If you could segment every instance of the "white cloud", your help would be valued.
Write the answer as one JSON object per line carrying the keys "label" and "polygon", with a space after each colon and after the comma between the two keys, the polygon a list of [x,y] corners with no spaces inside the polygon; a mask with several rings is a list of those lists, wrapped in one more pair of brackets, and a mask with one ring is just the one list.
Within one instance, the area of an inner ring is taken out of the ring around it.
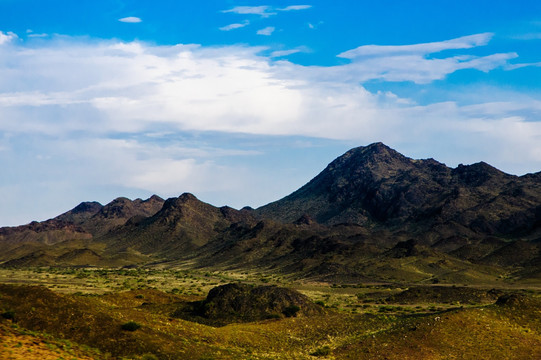
{"label": "white cloud", "polygon": [[[247,136],[286,135],[343,140],[360,144],[382,141],[411,156],[434,157],[451,165],[484,160],[507,171],[518,173],[541,169],[541,103],[534,97],[509,93],[494,102],[498,88],[488,90],[490,97],[478,97],[476,89],[465,89],[460,96],[476,95],[475,105],[462,106],[455,102],[440,102],[422,106],[389,92],[371,92],[359,84],[367,80],[430,82],[462,69],[490,70],[506,64],[516,54],[498,54],[464,57],[456,50],[446,57],[431,59],[425,57],[427,51],[444,47],[457,50],[483,44],[482,35],[467,40],[441,42],[447,45],[423,46],[423,51],[412,45],[408,51],[374,51],[367,59],[353,56],[351,64],[323,67],[298,65],[282,59],[275,61],[262,55],[268,49],[244,46],[207,47],[192,45],[158,46],[141,42],[95,41],[88,42],[78,39],[47,39],[32,47],[16,41],[3,55],[0,67],[0,163],[10,171],[10,177],[40,193],[56,194],[64,197],[77,192],[76,186],[140,190],[173,196],[185,191],[210,193],[222,191],[249,204],[247,190],[253,176],[237,176],[251,173],[244,164],[217,160],[217,154],[229,152],[229,157],[244,156],[232,143],[227,149],[203,149],[200,143],[169,142],[163,139],[182,139],[185,133],[241,133]],[[0,187],[0,198],[10,198],[12,193],[25,194],[6,185]],[[261,188],[272,188],[274,180],[256,176],[257,181],[268,181]],[[271,56],[285,56],[285,51],[271,52]],[[420,148],[426,152],[416,154],[410,150]],[[269,193],[267,201],[278,198]]]}
{"label": "white cloud", "polygon": [[[71,154],[75,154],[84,160],[84,164],[98,170],[92,176],[91,181],[97,184],[107,185],[112,183],[116,185],[159,193],[165,196],[178,196],[179,190],[196,193],[200,193],[212,188],[219,191],[226,191],[231,189],[232,174],[233,169],[215,163],[210,158],[217,159],[220,155],[221,149],[215,149],[206,153],[200,150],[175,146],[158,146],[154,144],[142,143],[131,140],[113,139],[84,139],[78,141],[66,140],[61,143],[60,148]],[[84,167],[78,166],[75,171],[84,172]],[[116,154],[112,158],[109,154]],[[217,178],[223,180],[218,183]]]}
{"label": "white cloud", "polygon": [[516,35],[510,37],[511,39],[520,40],[527,40],[525,41],[534,40],[540,40],[541,38],[541,32],[530,32],[532,33],[527,33]]}
{"label": "white cloud", "polygon": [[33,34],[29,34],[28,37],[35,38],[43,38],[48,36],[48,34],[44,33],[31,33]]}
{"label": "white cloud", "polygon": [[244,27],[248,25],[249,25],[249,21],[245,21],[242,23],[235,23],[227,25],[223,27],[220,27],[219,30],[224,31],[228,31]]}
{"label": "white cloud", "polygon": [[[0,209],[1,225],[18,225],[34,220],[43,220],[57,215],[73,207],[81,201],[93,200],[107,203],[117,196],[146,197],[156,193],[163,197],[175,197],[184,192],[192,192],[204,201],[209,201],[218,206],[227,204],[240,208],[254,200],[246,196],[246,189],[253,186],[252,179],[265,183],[265,179],[249,173],[245,167],[237,165],[224,165],[220,163],[220,157],[237,156],[252,156],[256,153],[223,150],[218,148],[197,149],[180,146],[176,143],[167,145],[120,139],[86,137],[78,138],[32,136],[30,140],[23,135],[12,137],[9,142],[13,146],[24,146],[25,152],[18,151],[7,146],[5,155],[0,151],[0,162],[4,165],[9,165],[11,174],[19,180],[13,184],[4,181],[0,186],[0,196],[5,206]],[[237,199],[218,198],[215,193],[237,194]],[[261,189],[268,202],[272,199],[265,189]],[[39,152],[39,156],[26,157],[26,154]],[[12,211],[12,204],[18,211]]]}
{"label": "white cloud", "polygon": [[8,43],[12,41],[17,38],[17,35],[15,33],[11,32],[3,33],[5,32],[0,31],[0,45]]}
{"label": "white cloud", "polygon": [[428,59],[419,55],[406,55],[383,57],[375,57],[357,60],[352,63],[328,72],[327,76],[333,76],[350,77],[350,81],[360,81],[377,80],[398,82],[409,81],[419,84],[426,84],[436,80],[442,80],[448,75],[459,70],[468,69],[474,69],[486,72],[499,67],[505,67],[508,63],[508,61],[517,57],[517,53],[508,53],[504,54],[497,54],[481,57],[468,57],[454,56],[446,58],[432,59]]}
{"label": "white cloud", "polygon": [[[157,124],[172,130],[216,131],[346,138],[383,114],[389,114],[390,107],[401,112],[407,100],[370,93],[358,84],[368,80],[430,82],[462,69],[490,70],[506,64],[516,54],[496,54],[479,57],[452,56],[448,58],[428,59],[418,54],[404,54],[356,59],[350,64],[326,67],[296,65],[284,60],[274,63],[260,54],[261,48],[230,46],[207,48],[192,45],[156,46],[138,42],[124,43],[109,41],[82,43],[76,40],[59,42],[51,41],[51,46],[28,48],[21,45],[8,53],[5,64],[17,64],[17,67],[0,67],[0,131],[63,134],[76,131],[95,133],[147,131]],[[299,50],[272,51],[271,57],[285,56]],[[342,118],[345,125],[329,124],[328,118]]]}
{"label": "white cloud", "polygon": [[221,12],[226,13],[233,13],[246,15],[247,14],[255,15],[259,15],[263,17],[268,17],[272,15],[276,15],[276,13],[270,12],[271,8],[270,6],[237,6],[233,8],[228,10],[224,10]]}
{"label": "white cloud", "polygon": [[135,17],[132,16],[128,17],[120,18],[118,21],[126,23],[138,23],[142,22],[142,19],[138,17]]}
{"label": "white cloud", "polygon": [[404,54],[414,54],[425,55],[440,52],[445,50],[462,49],[468,49],[479,46],[483,46],[487,44],[494,35],[491,33],[483,33],[461,37],[445,41],[410,45],[387,46],[377,45],[367,45],[361,46],[355,49],[344,52],[337,56],[350,59],[355,59],[360,57],[373,56],[398,56]]}
{"label": "white cloud", "polygon": [[304,10],[308,9],[312,7],[311,5],[292,5],[284,8],[279,8],[276,10],[283,11],[289,11]]}
{"label": "white cloud", "polygon": [[308,28],[312,29],[312,30],[316,29],[325,22],[321,21],[319,21],[319,22],[315,24],[313,23],[309,23],[307,24]]}
{"label": "white cloud", "polygon": [[536,67],[541,67],[541,62],[538,62],[534,63],[527,63],[511,64],[506,66],[506,69],[509,70],[513,70],[521,68],[533,66]]}
{"label": "white cloud", "polygon": [[260,6],[237,6],[231,9],[221,11],[224,13],[232,13],[244,15],[258,15],[262,17],[267,17],[278,14],[273,11],[293,11],[304,10],[308,9],[312,7],[311,5],[294,5],[288,6],[284,8],[276,8],[269,6],[264,5]]}
{"label": "white cloud", "polygon": [[483,56],[463,55],[450,55],[446,57],[430,58],[430,54],[448,50],[470,49],[474,47],[486,45],[494,34],[484,33],[438,42],[410,45],[392,46],[366,45],[342,53],[337,56],[350,59],[352,63],[339,67],[323,68],[317,71],[317,75],[322,79],[331,79],[337,77],[344,79],[348,78],[352,81],[361,82],[371,80],[394,81],[392,82],[409,81],[420,84],[424,84],[443,79],[449,74],[464,69],[475,69],[486,72],[499,67],[509,67],[508,61],[517,57],[517,53],[502,53]]}
{"label": "white cloud", "polygon": [[27,29],[26,32],[28,37],[33,38],[38,38],[47,37],[48,35],[49,34],[43,33],[33,33],[35,32],[31,29]]}
{"label": "white cloud", "polygon": [[299,49],[292,49],[288,50],[283,50],[273,51],[270,55],[272,58],[288,56],[289,55],[301,52],[301,50]]}
{"label": "white cloud", "polygon": [[270,26],[265,28],[264,28],[257,31],[258,36],[259,35],[270,36],[275,31],[275,27]]}

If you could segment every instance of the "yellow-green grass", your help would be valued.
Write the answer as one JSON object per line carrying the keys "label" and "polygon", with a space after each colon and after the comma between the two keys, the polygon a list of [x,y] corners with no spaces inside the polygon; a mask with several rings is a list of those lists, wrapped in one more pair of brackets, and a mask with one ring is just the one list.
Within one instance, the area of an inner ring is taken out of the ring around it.
{"label": "yellow-green grass", "polygon": [[[428,313],[376,313],[352,314],[348,312],[330,311],[324,315],[267,320],[260,322],[213,327],[170,317],[171,313],[179,303],[200,298],[199,296],[168,293],[153,289],[138,289],[108,293],[104,295],[62,294],[35,287],[0,286],[0,310],[5,311],[8,306],[14,315],[13,319],[0,319],[3,328],[10,326],[48,333],[56,343],[67,340],[97,348],[95,358],[127,358],[138,359],[156,357],[160,359],[314,359],[318,357],[330,359],[463,359],[486,358],[532,359],[541,357],[541,316],[538,300],[531,296],[531,302],[513,307],[505,305],[488,305]],[[133,321],[142,327],[132,332],[122,330],[121,325]],[[340,287],[340,291],[359,289]]]}

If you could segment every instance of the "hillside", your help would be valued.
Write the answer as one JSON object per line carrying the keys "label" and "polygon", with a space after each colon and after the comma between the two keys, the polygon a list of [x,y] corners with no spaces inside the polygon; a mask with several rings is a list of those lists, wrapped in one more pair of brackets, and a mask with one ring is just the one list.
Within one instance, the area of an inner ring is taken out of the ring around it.
{"label": "hillside", "polygon": [[[4,359],[22,359],[40,355],[47,359],[70,358],[93,359],[293,359],[331,358],[336,359],[477,359],[481,356],[488,359],[535,359],[541,356],[541,318],[539,314],[540,301],[538,297],[515,293],[506,294],[483,305],[449,308],[445,310],[430,310],[387,305],[362,307],[362,313],[347,313],[336,309],[314,310],[309,313],[296,315],[305,308],[320,309],[320,305],[312,303],[308,298],[291,290],[277,289],[269,292],[268,287],[233,286],[229,285],[211,290],[203,303],[211,305],[205,309],[208,318],[219,317],[236,308],[248,307],[248,314],[269,309],[267,301],[275,296],[287,303],[291,299],[300,305],[290,316],[269,318],[246,323],[229,321],[224,327],[209,326],[172,316],[176,309],[193,302],[193,297],[172,294],[152,289],[139,289],[96,296],[70,295],[56,293],[41,287],[0,285],[0,335],[2,339],[0,357]],[[258,297],[261,292],[266,295],[252,306],[245,301]]]}
{"label": "hillside", "polygon": [[162,208],[164,200],[157,196],[153,196],[146,200],[137,199],[132,201],[126,198],[118,198],[104,206],[96,202],[83,202],[73,209],[54,218],[41,222],[33,222],[27,225],[0,228],[0,257],[0,261],[4,261],[7,266],[89,265],[121,265],[127,263],[121,262],[101,261],[102,245],[97,244],[94,240],[114,229],[125,224],[134,217],[147,217],[153,215]]}
{"label": "hillside", "polygon": [[0,259],[4,267],[55,266],[143,266],[248,269],[266,269],[298,277],[339,281],[395,281],[429,283],[487,283],[541,280],[541,173],[516,176],[506,174],[485,163],[449,167],[432,159],[420,160],[411,159],[380,143],[350,150],[332,162],[310,182],[287,197],[254,210],[247,208],[240,210],[208,204],[187,193],[165,201],[156,195],[146,200],[119,198],[104,206],[95,202],[86,202],[55,218],[18,227],[0,229]]}
{"label": "hillside", "polygon": [[461,165],[453,169],[432,159],[414,160],[406,157],[381,143],[377,143],[352,149],[332,162],[318,175],[303,187],[282,199],[255,210],[259,216],[287,223],[292,222],[306,214],[322,224],[354,223],[369,227],[399,228],[423,235],[446,231],[453,235],[485,236],[489,235],[508,236],[539,236],[541,229],[541,173],[527,175],[520,177],[506,174],[483,162],[465,166]]}

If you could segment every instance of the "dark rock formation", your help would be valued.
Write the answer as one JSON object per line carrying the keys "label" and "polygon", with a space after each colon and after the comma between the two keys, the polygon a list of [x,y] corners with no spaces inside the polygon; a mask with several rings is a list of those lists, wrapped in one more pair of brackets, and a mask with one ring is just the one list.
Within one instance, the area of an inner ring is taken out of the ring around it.
{"label": "dark rock formation", "polygon": [[238,322],[250,322],[276,318],[314,315],[324,313],[324,309],[319,305],[315,304],[307,297],[294,290],[273,286],[253,286],[245,284],[233,283],[219,286],[210,290],[206,299],[200,302],[191,303],[191,307],[181,308],[175,312],[174,316],[185,318],[215,325],[223,325]]}
{"label": "dark rock formation", "polygon": [[318,175],[303,187],[282,199],[254,210],[259,216],[287,223],[295,221],[303,216],[309,216],[319,223],[329,225],[340,223],[354,223],[373,228],[398,229],[421,235],[425,242],[433,243],[443,237],[489,235],[522,236],[541,232],[541,184],[538,173],[519,177],[506,174],[483,162],[471,165],[460,165],[454,170],[432,159],[414,161],[379,142],[368,146],[352,149],[332,162]]}

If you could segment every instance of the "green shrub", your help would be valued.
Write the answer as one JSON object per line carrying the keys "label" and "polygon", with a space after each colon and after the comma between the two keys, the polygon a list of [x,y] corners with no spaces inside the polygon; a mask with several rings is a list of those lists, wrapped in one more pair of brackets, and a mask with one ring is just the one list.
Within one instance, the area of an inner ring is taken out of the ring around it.
{"label": "green shrub", "polygon": [[158,357],[156,355],[152,354],[144,354],[141,358],[141,360],[158,360]]}
{"label": "green shrub", "polygon": [[129,321],[129,322],[122,324],[121,328],[123,329],[121,330],[131,331],[135,331],[142,327],[141,326],[141,325],[134,321]]}
{"label": "green shrub", "polygon": [[1,314],[2,318],[12,320],[14,319],[15,315],[14,311],[10,310],[9,310],[7,311],[6,311]]}
{"label": "green shrub", "polygon": [[327,345],[324,346],[317,349],[309,355],[316,356],[326,356],[330,354],[331,350],[329,346]]}

